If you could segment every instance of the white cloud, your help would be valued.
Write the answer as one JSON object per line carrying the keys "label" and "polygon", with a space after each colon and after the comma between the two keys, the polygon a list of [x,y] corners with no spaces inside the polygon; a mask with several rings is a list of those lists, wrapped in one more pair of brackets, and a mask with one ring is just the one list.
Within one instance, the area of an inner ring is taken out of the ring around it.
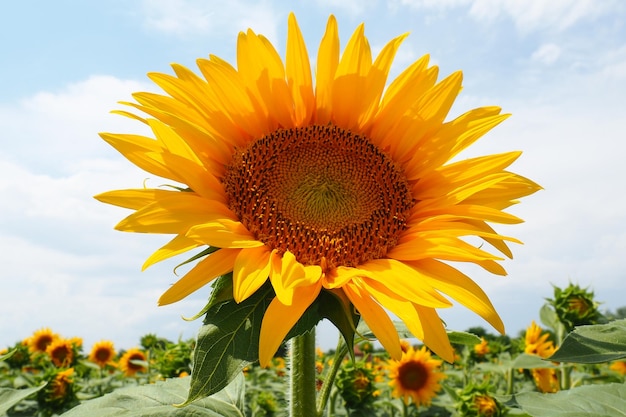
{"label": "white cloud", "polygon": [[507,17],[513,20],[518,30],[524,33],[546,29],[560,31],[564,30],[581,21],[590,20],[609,13],[617,7],[620,7],[619,2],[611,1],[598,2],[593,0],[555,0],[551,1],[537,0],[477,0],[471,5],[470,15],[480,20],[492,20],[499,17]]}
{"label": "white cloud", "polygon": [[251,27],[257,33],[263,34],[272,41],[276,41],[279,24],[283,24],[284,15],[276,13],[266,1],[251,3],[239,0],[225,2],[197,0],[144,0],[142,10],[145,26],[157,31],[182,37],[186,37],[198,35],[212,35],[216,37],[223,33],[231,37],[240,31]]}
{"label": "white cloud", "polygon": [[540,46],[531,56],[531,60],[538,62],[545,65],[551,65],[555,63],[559,58],[561,54],[561,48],[557,45],[552,43],[548,43]]}

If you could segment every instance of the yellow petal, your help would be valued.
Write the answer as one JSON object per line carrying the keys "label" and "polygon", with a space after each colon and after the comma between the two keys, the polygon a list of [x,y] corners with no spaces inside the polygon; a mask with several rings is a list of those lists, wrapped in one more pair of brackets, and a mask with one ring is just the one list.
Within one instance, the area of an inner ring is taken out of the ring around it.
{"label": "yellow petal", "polygon": [[242,249],[235,261],[233,272],[233,292],[234,300],[238,303],[246,299],[259,289],[268,279],[270,271],[270,258],[271,252],[267,246],[258,246],[260,247]]}
{"label": "yellow petal", "polygon": [[398,294],[410,301],[431,307],[441,308],[451,306],[450,302],[428,285],[421,284],[421,277],[419,273],[402,262],[392,259],[375,259],[359,266],[358,270],[361,272],[362,276],[367,277],[384,285],[390,292]]}
{"label": "yellow petal", "polygon": [[100,133],[101,137],[131,162],[143,170],[158,176],[181,182],[179,178],[162,161],[161,154],[163,150],[156,140],[146,137],[138,135],[105,133]]}
{"label": "yellow petal", "polygon": [[332,14],[328,20],[325,33],[321,41],[317,57],[316,81],[315,94],[317,108],[316,113],[316,122],[323,125],[327,124],[331,121],[332,107],[332,87],[339,60],[339,49],[340,49],[337,24],[335,17]]}
{"label": "yellow petal", "polygon": [[221,202],[207,200],[189,192],[179,192],[173,197],[156,201],[138,210],[118,223],[115,228],[121,231],[147,233],[167,233],[174,234],[183,233],[190,228],[198,224],[215,221],[217,219],[227,221],[235,215]]}
{"label": "yellow petal", "polygon": [[424,342],[432,351],[451,364],[454,360],[454,351],[451,345],[446,331],[442,321],[435,310],[431,308],[415,305],[414,307],[418,313],[420,321],[424,330]]}
{"label": "yellow petal", "polygon": [[286,336],[302,315],[317,297],[321,289],[321,282],[318,282],[307,287],[299,287],[295,289],[294,302],[290,305],[284,305],[276,298],[273,299],[264,315],[261,326],[259,346],[259,359],[261,367],[267,367],[276,352]]}
{"label": "yellow petal", "polygon": [[169,258],[193,249],[203,244],[188,238],[183,235],[178,235],[165,245],[160,248],[151,255],[144,263],[142,267],[142,271],[146,269],[150,266],[156,263]]}
{"label": "yellow petal", "polygon": [[158,302],[159,305],[167,305],[178,301],[194,292],[218,277],[232,271],[235,260],[241,249],[220,249],[202,260],[185,275],[169,288],[160,298]]}
{"label": "yellow petal", "polygon": [[352,282],[343,287],[345,293],[369,327],[389,354],[393,359],[400,360],[402,353],[399,337],[393,323],[386,312],[379,304],[374,301],[368,293],[354,282]]}
{"label": "yellow petal", "polygon": [[288,22],[288,31],[286,57],[286,72],[288,83],[291,89],[294,102],[295,112],[295,126],[303,126],[308,124],[312,117],[314,109],[314,99],[312,85],[311,69],[307,49],[299,27],[294,14],[290,12]]}
{"label": "yellow petal", "polygon": [[140,189],[129,189],[108,191],[94,196],[94,198],[101,202],[135,210],[142,208],[158,200],[169,198],[178,194],[179,191],[166,190],[146,188]]}
{"label": "yellow petal", "polygon": [[264,244],[254,238],[254,237],[241,222],[234,220],[220,219],[215,221],[199,222],[189,228],[186,236],[204,243],[206,245],[223,248],[251,248],[261,246]]}
{"label": "yellow petal", "polygon": [[407,262],[410,266],[420,271],[423,275],[425,280],[435,288],[451,297],[483,318],[502,334],[504,334],[504,326],[502,321],[489,299],[482,289],[477,284],[464,274],[451,266],[439,261],[432,259],[426,259],[413,262]]}

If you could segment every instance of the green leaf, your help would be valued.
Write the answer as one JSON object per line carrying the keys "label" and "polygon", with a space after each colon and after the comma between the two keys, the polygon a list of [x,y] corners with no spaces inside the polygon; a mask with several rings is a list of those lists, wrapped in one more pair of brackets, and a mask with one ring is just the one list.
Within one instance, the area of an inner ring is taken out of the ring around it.
{"label": "green leaf", "polygon": [[553,330],[557,334],[561,334],[565,332],[565,326],[561,323],[557,314],[554,310],[549,303],[545,303],[540,310],[540,320],[543,325]]}
{"label": "green leaf", "polygon": [[15,349],[5,354],[1,355],[0,356],[0,361],[3,361],[10,358],[17,350]]}
{"label": "green leaf", "polygon": [[2,415],[14,406],[24,399],[37,392],[43,388],[47,384],[43,384],[39,386],[30,388],[20,389],[0,388],[0,415]]}
{"label": "green leaf", "polygon": [[200,399],[184,408],[179,408],[173,405],[184,401],[188,392],[190,378],[175,378],[162,381],[158,381],[154,384],[121,388],[100,398],[89,400],[63,414],[63,417],[80,417],[84,416],[97,417],[140,417],[144,416],[163,417],[243,417],[244,393],[244,377],[241,375],[221,391],[209,397]]}
{"label": "green leaf", "polygon": [[188,404],[195,400],[212,394],[222,389],[234,379],[248,365],[258,360],[259,341],[260,329],[263,316],[273,297],[273,292],[271,284],[267,283],[251,296],[239,304],[231,299],[215,305],[208,310],[203,325],[200,329],[196,346],[194,353],[190,392],[188,397],[184,404]]}
{"label": "green leaf", "polygon": [[555,368],[557,367],[550,362],[536,355],[522,353],[517,356],[513,362],[510,367],[514,369],[538,369],[551,368]]}
{"label": "green leaf", "polygon": [[468,332],[454,331],[449,331],[447,332],[450,342],[450,343],[471,346],[481,343],[481,339],[476,335]]}
{"label": "green leaf", "polygon": [[611,384],[582,386],[552,394],[543,394],[531,392],[522,393],[515,395],[515,399],[523,411],[534,417],[626,417],[626,384],[615,383]]}
{"label": "green leaf", "polygon": [[548,360],[557,362],[598,363],[610,361],[626,357],[626,319],[621,319],[607,324],[579,326],[567,335],[561,346]]}

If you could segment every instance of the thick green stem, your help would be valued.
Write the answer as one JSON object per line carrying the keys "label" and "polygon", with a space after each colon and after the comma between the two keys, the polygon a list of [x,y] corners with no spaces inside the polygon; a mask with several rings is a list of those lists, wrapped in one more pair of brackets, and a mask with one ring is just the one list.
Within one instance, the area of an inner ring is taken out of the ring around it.
{"label": "thick green stem", "polygon": [[315,357],[315,329],[295,337],[290,340],[290,372],[289,415],[292,417],[316,417],[316,380]]}

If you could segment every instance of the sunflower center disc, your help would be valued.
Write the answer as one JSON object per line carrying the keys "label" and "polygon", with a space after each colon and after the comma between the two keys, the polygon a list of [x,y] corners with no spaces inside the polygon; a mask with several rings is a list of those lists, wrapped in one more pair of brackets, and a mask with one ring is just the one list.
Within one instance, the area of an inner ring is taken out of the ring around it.
{"label": "sunflower center disc", "polygon": [[423,364],[416,362],[409,362],[402,364],[398,371],[400,384],[404,390],[411,391],[418,391],[423,388],[426,384],[429,371]]}
{"label": "sunflower center disc", "polygon": [[245,148],[236,151],[226,171],[223,181],[230,207],[256,238],[271,248],[283,253],[288,250],[304,265],[322,265],[325,269],[340,266],[356,266],[370,260],[383,257],[397,242],[399,233],[404,230],[409,210],[414,203],[405,176],[396,164],[365,137],[332,125],[303,127],[278,130],[251,143]]}

